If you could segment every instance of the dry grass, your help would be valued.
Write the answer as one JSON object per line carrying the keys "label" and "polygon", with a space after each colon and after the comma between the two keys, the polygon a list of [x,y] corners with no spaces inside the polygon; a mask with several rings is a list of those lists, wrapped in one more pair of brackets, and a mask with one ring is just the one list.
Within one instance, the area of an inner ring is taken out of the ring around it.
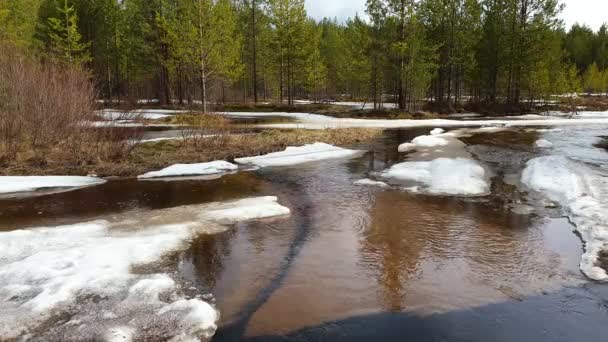
{"label": "dry grass", "polygon": [[93,173],[102,176],[121,176],[125,177],[134,176],[150,171],[157,170],[178,163],[197,163],[218,160],[226,160],[230,161],[235,158],[253,156],[282,150],[289,146],[297,146],[309,143],[323,142],[341,146],[348,146],[369,141],[379,136],[382,129],[364,129],[308,130],[268,130],[261,133],[248,135],[223,135],[211,138],[202,139],[198,142],[178,140],[169,140],[156,142],[144,143],[137,145],[129,156],[118,161],[98,160],[88,164],[73,164],[67,163],[61,159],[62,151],[51,151],[45,165],[31,165],[26,163],[3,170],[7,174],[57,174],[80,175]]}

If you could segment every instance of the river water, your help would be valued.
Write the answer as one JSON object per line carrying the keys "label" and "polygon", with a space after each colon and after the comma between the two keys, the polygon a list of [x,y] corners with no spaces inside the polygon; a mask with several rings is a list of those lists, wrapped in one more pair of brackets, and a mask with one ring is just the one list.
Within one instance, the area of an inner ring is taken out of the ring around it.
{"label": "river water", "polygon": [[[462,137],[468,152],[493,175],[491,195],[479,197],[439,196],[408,192],[398,187],[368,187],[353,184],[414,156],[397,152],[398,145],[428,133],[429,129],[389,130],[373,143],[353,147],[370,151],[363,157],[241,172],[215,179],[195,179],[172,181],[115,180],[96,187],[46,196],[0,200],[0,232],[32,227],[68,225],[121,215],[127,217],[181,206],[269,195],[278,197],[281,204],[292,210],[288,217],[238,223],[223,232],[196,237],[186,250],[177,252],[162,265],[167,272],[201,292],[210,293],[221,316],[213,341],[558,341],[604,341],[608,333],[608,286],[588,280],[578,269],[584,244],[558,206],[543,204],[517,186],[516,181],[528,160],[546,154],[561,154],[600,170],[608,165],[608,151],[595,146],[608,132],[608,127],[570,127],[563,130],[524,128]],[[549,152],[533,146],[540,137],[551,141],[555,145]],[[62,339],[38,330],[30,338],[41,340]]]}

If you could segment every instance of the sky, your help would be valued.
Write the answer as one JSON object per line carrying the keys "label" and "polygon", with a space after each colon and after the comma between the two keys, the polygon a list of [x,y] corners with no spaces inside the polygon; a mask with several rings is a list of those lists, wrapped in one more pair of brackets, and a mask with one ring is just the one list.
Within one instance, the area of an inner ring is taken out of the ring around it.
{"label": "sky", "polygon": [[[608,22],[608,0],[561,0],[567,6],[561,16],[564,20],[568,28],[576,22],[585,24],[596,31],[604,22]],[[337,17],[340,21],[353,16],[357,13],[364,14],[366,0],[306,0],[306,8],[309,15],[316,19],[321,19],[324,17]]]}

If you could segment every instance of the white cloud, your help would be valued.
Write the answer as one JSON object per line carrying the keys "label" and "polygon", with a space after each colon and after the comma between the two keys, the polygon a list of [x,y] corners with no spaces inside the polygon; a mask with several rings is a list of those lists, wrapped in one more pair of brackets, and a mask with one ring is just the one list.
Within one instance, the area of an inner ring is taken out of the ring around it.
{"label": "white cloud", "polygon": [[[596,31],[604,22],[608,22],[608,0],[562,0],[566,7],[561,17],[564,19],[567,29],[576,22],[588,25]],[[366,0],[306,0],[306,8],[310,17],[317,19],[321,19],[325,17],[336,18],[341,21],[349,17],[353,17],[355,14],[364,15],[366,6]]]}

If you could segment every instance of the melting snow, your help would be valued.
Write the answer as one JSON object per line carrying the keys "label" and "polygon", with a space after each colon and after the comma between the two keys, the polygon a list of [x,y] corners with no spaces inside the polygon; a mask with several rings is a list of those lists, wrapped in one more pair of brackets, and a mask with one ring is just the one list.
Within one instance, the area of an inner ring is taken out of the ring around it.
{"label": "melting snow", "polygon": [[425,185],[421,190],[428,193],[435,194],[457,195],[468,196],[480,196],[488,194],[490,186],[487,180],[486,171],[480,164],[473,160],[461,158],[452,159],[450,158],[438,158],[431,161],[406,162],[394,165],[391,168],[380,173],[380,177],[401,181],[411,181],[421,183]]}
{"label": "melting snow", "polygon": [[116,216],[112,219],[55,227],[0,232],[0,340],[16,340],[35,335],[45,340],[96,340],[119,341],[154,339],[182,341],[209,338],[215,331],[219,312],[200,297],[185,296],[183,284],[170,273],[158,272],[165,267],[157,263],[165,257],[187,248],[191,240],[199,234],[218,231],[217,222],[229,223],[288,214],[290,210],[278,204],[276,197],[262,197],[230,202],[181,207]]}
{"label": "melting snow", "polygon": [[64,176],[0,176],[0,194],[14,193],[36,191],[36,190],[54,188],[77,188],[97,185],[105,183],[105,180],[94,177]]}
{"label": "melting snow", "polygon": [[309,162],[330,159],[354,157],[363,154],[365,151],[346,149],[323,143],[316,143],[298,147],[288,147],[283,151],[255,157],[234,159],[238,164],[251,164],[261,167],[294,165]]}
{"label": "melting snow", "polygon": [[597,265],[599,253],[608,250],[608,180],[595,172],[584,164],[576,162],[562,156],[546,156],[530,160],[522,173],[522,183],[532,190],[539,192],[561,205],[577,228],[586,244],[586,251],[582,257],[580,268],[589,277],[596,280],[608,281],[608,273]]}
{"label": "melting snow", "polygon": [[600,124],[608,124],[608,116],[608,112],[603,112],[607,115],[597,115],[597,113],[581,112],[579,116],[572,119],[565,118],[557,116],[544,116],[532,115],[501,119],[458,120],[442,119],[412,120],[404,119],[400,120],[372,119],[335,118],[322,115],[305,113],[251,113],[230,112],[222,114],[230,116],[255,116],[259,117],[270,116],[278,116],[292,118],[300,121],[295,123],[286,123],[264,124],[259,126],[265,127],[282,128],[295,129],[293,128],[316,129],[339,128],[372,127],[379,128],[436,127],[460,127],[483,126],[502,126],[521,127],[544,126]]}
{"label": "melting snow", "polygon": [[205,218],[223,224],[228,224],[240,221],[288,215],[290,214],[290,209],[282,206],[277,203],[277,197],[267,196],[269,197],[263,197],[248,199],[225,203],[221,203],[216,206],[209,208],[205,215]]}
{"label": "melting snow", "polygon": [[545,139],[540,139],[535,142],[535,146],[541,148],[549,148],[553,147],[553,143]]}
{"label": "melting snow", "polygon": [[355,185],[368,186],[386,187],[390,186],[386,183],[381,181],[375,181],[367,178],[365,179],[358,180],[354,182]]}
{"label": "melting snow", "polygon": [[209,175],[237,171],[239,166],[225,161],[214,161],[212,162],[193,164],[179,164],[173,165],[159,171],[150,172],[143,175],[138,176],[139,179],[144,179],[168,177],[191,176]]}

